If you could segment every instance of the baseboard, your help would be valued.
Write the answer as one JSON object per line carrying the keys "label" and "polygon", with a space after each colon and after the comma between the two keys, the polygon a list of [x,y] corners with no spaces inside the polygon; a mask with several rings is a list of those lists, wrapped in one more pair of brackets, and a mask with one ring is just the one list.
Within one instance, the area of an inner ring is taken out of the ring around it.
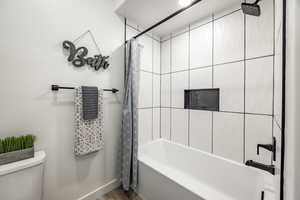
{"label": "baseboard", "polygon": [[120,181],[117,179],[115,179],[102,186],[87,194],[76,200],[96,200],[98,198],[120,186]]}
{"label": "baseboard", "polygon": [[143,200],[147,200],[144,196],[139,193],[138,192],[138,196]]}

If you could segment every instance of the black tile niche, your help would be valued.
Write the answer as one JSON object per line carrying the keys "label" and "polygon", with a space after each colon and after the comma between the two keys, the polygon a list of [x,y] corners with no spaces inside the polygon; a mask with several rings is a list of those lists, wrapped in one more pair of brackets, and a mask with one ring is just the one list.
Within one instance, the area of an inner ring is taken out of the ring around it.
{"label": "black tile niche", "polygon": [[186,109],[199,110],[218,111],[219,111],[220,95],[220,89],[218,88],[211,88],[209,89],[198,89],[184,90],[184,108]]}

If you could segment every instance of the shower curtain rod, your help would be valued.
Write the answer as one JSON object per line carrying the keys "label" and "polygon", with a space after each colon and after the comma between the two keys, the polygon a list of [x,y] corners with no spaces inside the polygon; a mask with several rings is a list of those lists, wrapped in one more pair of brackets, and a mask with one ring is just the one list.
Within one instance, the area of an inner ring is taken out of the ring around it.
{"label": "shower curtain rod", "polygon": [[195,0],[191,2],[188,6],[184,7],[172,14],[155,24],[142,32],[133,37],[134,38],[136,39],[141,36],[153,29],[165,22],[181,13],[186,10],[198,3],[202,1],[203,0]]}

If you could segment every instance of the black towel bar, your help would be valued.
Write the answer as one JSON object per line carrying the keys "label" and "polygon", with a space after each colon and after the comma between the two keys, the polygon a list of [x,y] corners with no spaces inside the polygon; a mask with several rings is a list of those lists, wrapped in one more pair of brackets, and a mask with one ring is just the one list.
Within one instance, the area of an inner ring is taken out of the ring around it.
{"label": "black towel bar", "polygon": [[[59,89],[75,89],[75,87],[62,87],[58,85],[51,85],[51,90],[54,91],[59,91]],[[120,90],[113,88],[111,89],[103,89],[104,91],[108,91],[114,93],[116,93]]]}

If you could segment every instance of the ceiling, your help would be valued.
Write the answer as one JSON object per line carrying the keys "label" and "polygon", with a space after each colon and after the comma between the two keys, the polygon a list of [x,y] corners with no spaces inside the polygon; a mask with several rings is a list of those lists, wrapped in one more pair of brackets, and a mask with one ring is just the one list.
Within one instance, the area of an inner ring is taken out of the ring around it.
{"label": "ceiling", "polygon": [[[129,20],[145,28],[147,28],[153,25],[181,8],[177,0],[114,0],[116,5],[116,12],[120,15],[125,17]],[[161,25],[153,30],[153,31],[157,36],[162,37],[185,26],[186,25],[202,19],[202,18],[206,18],[212,14],[232,7],[236,7],[240,5],[241,0],[202,0],[201,2],[188,9],[182,13]]]}

